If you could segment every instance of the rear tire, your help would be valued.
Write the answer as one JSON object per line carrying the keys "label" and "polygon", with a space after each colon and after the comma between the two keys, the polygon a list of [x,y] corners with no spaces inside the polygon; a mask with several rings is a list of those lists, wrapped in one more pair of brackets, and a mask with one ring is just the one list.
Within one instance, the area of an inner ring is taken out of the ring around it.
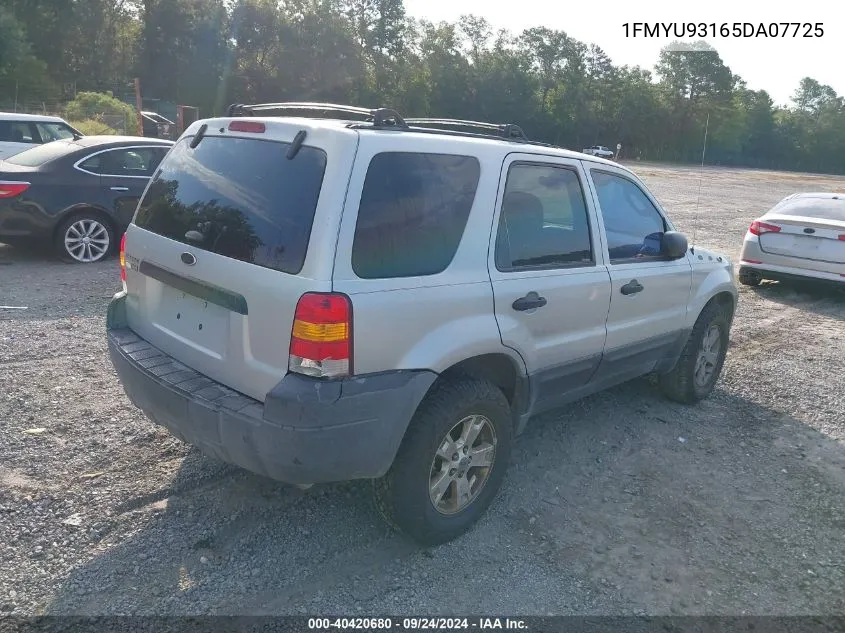
{"label": "rear tire", "polygon": [[752,269],[741,269],[738,275],[738,279],[741,284],[752,287],[759,286],[762,281],[762,277],[760,273]]}
{"label": "rear tire", "polygon": [[511,409],[502,392],[495,386],[485,381],[468,378],[459,380],[438,382],[423,400],[413,418],[394,462],[387,474],[374,482],[375,503],[380,512],[389,523],[424,545],[431,546],[450,541],[467,531],[485,512],[502,484],[510,457],[513,430]]}
{"label": "rear tire", "polygon": [[91,212],[82,212],[73,215],[63,221],[59,226],[56,233],[54,245],[57,254],[62,260],[73,263],[94,263],[105,260],[113,252],[116,241],[116,232],[109,222],[99,215]]}
{"label": "rear tire", "polygon": [[711,393],[722,370],[729,342],[729,332],[730,324],[728,315],[723,307],[717,303],[713,302],[707,305],[699,316],[684,348],[675,366],[667,373],[659,377],[659,384],[662,392],[670,399],[681,403],[692,404],[701,400]]}

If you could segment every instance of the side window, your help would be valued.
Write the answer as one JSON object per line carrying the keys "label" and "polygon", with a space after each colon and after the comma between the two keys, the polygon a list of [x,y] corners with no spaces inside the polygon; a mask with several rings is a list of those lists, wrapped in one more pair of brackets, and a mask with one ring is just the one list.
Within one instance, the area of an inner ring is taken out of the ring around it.
{"label": "side window", "polygon": [[515,163],[509,167],[496,241],[495,258],[497,269],[504,271],[535,268],[585,266],[594,263],[588,217],[582,186],[577,173],[571,169],[555,166]]}
{"label": "side window", "polygon": [[79,164],[79,167],[84,170],[97,174],[103,173],[101,171],[104,154],[97,154],[90,157]]}
{"label": "side window", "polygon": [[608,242],[608,248],[611,261],[654,259],[661,257],[661,238],[667,227],[659,212],[637,184],[626,178],[603,171],[591,170],[591,175],[596,188]]}
{"label": "side window", "polygon": [[40,144],[40,140],[31,124],[27,122],[13,121],[0,121],[0,141],[22,143]]}
{"label": "side window", "polygon": [[157,147],[138,147],[134,148],[116,149],[97,155],[100,159],[99,168],[97,172],[105,175],[151,177],[155,169],[162,160],[163,155]]}
{"label": "side window", "polygon": [[480,175],[480,166],[477,158],[466,156],[396,152],[386,152],[375,155],[369,165],[363,188],[356,225],[351,257],[353,270],[361,278],[392,278],[438,274],[445,270],[452,260],[460,243],[474,199]]}
{"label": "side window", "polygon": [[157,168],[164,158],[168,151],[169,147],[157,147],[153,148],[150,148],[150,158],[148,166],[150,174],[154,173]]}
{"label": "side window", "polygon": [[36,126],[43,142],[49,142],[57,140],[72,139],[74,135],[71,129],[66,125],[59,123],[54,123],[36,123]]}

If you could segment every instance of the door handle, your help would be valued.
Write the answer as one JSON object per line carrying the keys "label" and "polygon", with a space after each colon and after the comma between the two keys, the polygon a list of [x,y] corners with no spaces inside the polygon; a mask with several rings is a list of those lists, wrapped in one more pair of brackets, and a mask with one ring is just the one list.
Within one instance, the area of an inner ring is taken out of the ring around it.
{"label": "door handle", "polygon": [[129,189],[128,187],[117,186],[113,186],[109,188],[112,191],[122,192],[126,192],[130,190]]}
{"label": "door handle", "polygon": [[634,294],[640,292],[645,288],[635,279],[621,287],[621,293],[624,295],[629,295]]}
{"label": "door handle", "polygon": [[546,298],[538,295],[539,294],[533,291],[524,296],[515,300],[512,305],[513,309],[519,311],[525,311],[545,306],[547,302]]}

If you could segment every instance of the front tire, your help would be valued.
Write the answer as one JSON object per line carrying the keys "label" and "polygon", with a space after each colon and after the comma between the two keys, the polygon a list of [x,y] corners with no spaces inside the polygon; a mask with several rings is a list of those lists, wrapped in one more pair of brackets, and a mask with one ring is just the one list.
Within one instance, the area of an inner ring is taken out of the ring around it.
{"label": "front tire", "polygon": [[713,302],[708,304],[699,316],[684,348],[675,366],[670,371],[659,378],[660,387],[665,396],[672,400],[687,404],[698,402],[708,396],[712,391],[723,367],[729,341],[730,322],[726,309],[717,303]]}
{"label": "front tire", "polygon": [[76,263],[95,263],[107,258],[113,249],[116,239],[115,232],[108,221],[96,214],[88,212],[84,212],[72,216],[63,221],[57,230],[55,242],[55,249],[59,257],[65,261]]}
{"label": "front tire", "polygon": [[486,381],[468,378],[451,381],[445,380],[436,384],[420,405],[412,420],[393,465],[384,477],[374,482],[375,501],[379,510],[388,522],[424,545],[431,546],[450,541],[467,531],[485,512],[501,486],[510,457],[513,431],[511,409],[501,390]]}

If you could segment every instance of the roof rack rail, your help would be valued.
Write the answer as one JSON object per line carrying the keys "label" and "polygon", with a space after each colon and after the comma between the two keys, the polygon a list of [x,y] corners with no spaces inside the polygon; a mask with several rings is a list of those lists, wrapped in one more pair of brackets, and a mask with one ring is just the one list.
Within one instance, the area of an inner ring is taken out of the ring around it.
{"label": "roof rack rail", "polygon": [[[367,108],[327,103],[307,102],[283,102],[279,103],[265,103],[248,105],[242,104],[232,104],[227,109],[227,116],[254,116],[260,112],[267,111],[296,112],[316,112],[353,115],[361,116],[372,121],[373,126],[378,128],[387,127],[396,127],[407,128],[406,122],[395,110],[387,108]],[[333,117],[314,117],[313,118],[331,118]]]}
{"label": "roof rack rail", "polygon": [[474,121],[454,119],[430,118],[411,118],[404,121],[409,125],[414,125],[451,128],[473,128],[493,131],[497,133],[496,135],[502,138],[516,140],[527,141],[528,139],[523,130],[518,125],[512,124],[498,124]]}

